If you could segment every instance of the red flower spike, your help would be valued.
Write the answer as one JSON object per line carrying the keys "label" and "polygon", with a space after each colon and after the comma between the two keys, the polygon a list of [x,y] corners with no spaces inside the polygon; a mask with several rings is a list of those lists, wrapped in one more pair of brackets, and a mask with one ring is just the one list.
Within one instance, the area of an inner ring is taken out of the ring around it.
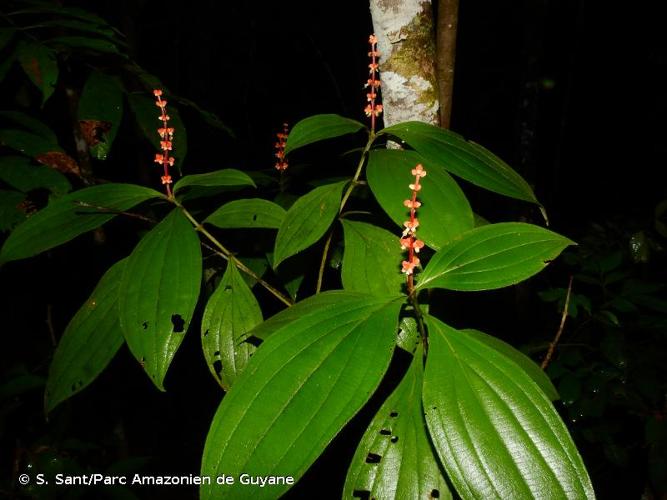
{"label": "red flower spike", "polygon": [[377,92],[380,86],[380,82],[378,76],[379,65],[377,59],[381,55],[377,50],[377,36],[373,34],[369,36],[368,42],[370,45],[370,50],[367,55],[372,59],[369,65],[368,64],[370,77],[365,85],[365,88],[370,87],[371,91],[366,94],[367,100],[370,104],[364,109],[365,115],[371,119],[371,131],[374,132],[376,119],[382,112],[382,105],[376,104]]}
{"label": "red flower spike", "polygon": [[278,140],[274,145],[276,151],[274,155],[277,159],[275,167],[281,173],[285,171],[288,167],[288,163],[285,157],[285,149],[288,136],[288,124],[283,122],[283,130],[277,133],[276,136]]}
{"label": "red flower spike", "polygon": [[402,271],[406,276],[408,293],[413,293],[414,289],[414,271],[416,267],[420,265],[420,261],[416,255],[425,246],[424,242],[416,238],[416,231],[419,226],[419,221],[416,215],[416,209],[421,207],[421,203],[417,199],[417,194],[421,189],[420,179],[426,176],[426,172],[421,164],[417,164],[411,172],[415,177],[414,183],[409,184],[412,194],[410,199],[404,200],[403,205],[410,210],[410,219],[403,224],[405,229],[400,240],[401,248],[408,251],[408,259],[402,262]]}
{"label": "red flower spike", "polygon": [[161,110],[161,114],[157,118],[162,122],[162,126],[157,129],[160,139],[160,147],[163,153],[156,153],[154,161],[163,166],[163,174],[161,177],[161,181],[165,188],[168,197],[172,197],[171,187],[170,186],[173,182],[172,178],[169,173],[169,167],[173,166],[175,162],[175,157],[169,156],[168,152],[172,150],[173,144],[172,142],[174,133],[174,128],[168,126],[169,116],[166,112],[167,101],[162,99],[163,92],[159,89],[154,89],[153,94],[156,98],[155,104]]}

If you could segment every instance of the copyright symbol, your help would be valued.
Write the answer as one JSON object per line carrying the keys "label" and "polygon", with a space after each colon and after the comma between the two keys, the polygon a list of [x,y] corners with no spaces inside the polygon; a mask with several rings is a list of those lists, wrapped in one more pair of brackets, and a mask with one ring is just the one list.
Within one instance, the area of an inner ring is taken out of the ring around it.
{"label": "copyright symbol", "polygon": [[30,478],[28,474],[21,474],[18,479],[19,483],[24,486],[29,484],[30,480]]}

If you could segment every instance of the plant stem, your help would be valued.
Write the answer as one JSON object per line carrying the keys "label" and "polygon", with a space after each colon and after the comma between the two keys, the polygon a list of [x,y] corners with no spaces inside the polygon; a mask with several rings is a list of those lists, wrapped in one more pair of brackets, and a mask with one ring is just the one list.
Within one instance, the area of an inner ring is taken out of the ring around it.
{"label": "plant stem", "polygon": [[205,236],[219,250],[221,255],[236,266],[240,270],[253,278],[283,303],[288,306],[292,306],[294,302],[274,287],[265,281],[233,255],[233,253],[225,247],[200,223],[193,217],[187,209],[176,200],[171,197],[170,201],[179,207],[194,226],[196,230]]}
{"label": "plant stem", "polygon": [[[341,204],[339,210],[339,215],[341,214],[352,192],[357,185],[362,183],[359,180],[367,154],[368,154],[375,138],[375,134],[372,129],[369,133],[369,137],[366,145],[363,150],[354,175],[341,200]],[[324,247],[319,269],[316,290],[316,294],[320,293],[322,287],[324,270],[333,234],[333,230],[331,229]]]}
{"label": "plant stem", "polygon": [[546,369],[554,353],[556,347],[563,332],[567,316],[568,316],[569,306],[570,299],[573,281],[573,276],[570,276],[567,291],[564,307],[561,317],[560,325],[554,339],[550,344],[546,355],[541,365],[542,370]]}
{"label": "plant stem", "polygon": [[413,291],[409,296],[409,300],[414,308],[416,318],[424,349],[424,359],[425,361],[428,351],[428,337],[423,318],[423,314],[417,299],[417,294]]}

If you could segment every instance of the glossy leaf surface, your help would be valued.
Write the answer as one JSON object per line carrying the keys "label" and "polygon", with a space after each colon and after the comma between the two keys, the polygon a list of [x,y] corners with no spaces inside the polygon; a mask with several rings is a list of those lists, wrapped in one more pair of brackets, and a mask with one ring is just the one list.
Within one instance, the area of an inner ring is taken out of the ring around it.
{"label": "glossy leaf surface", "polygon": [[31,257],[68,241],[81,234],[96,228],[115,217],[118,211],[127,210],[144,201],[154,198],[162,198],[163,194],[148,188],[130,184],[114,184],[110,183],[83,189],[64,196],[54,201],[21,224],[11,233],[0,251],[0,263]]}
{"label": "glossy leaf surface", "polygon": [[277,234],[274,252],[273,268],[275,268],[284,260],[311,246],[324,235],[338,213],[342,191],[347,181],[321,186],[314,189],[296,201],[287,212]]}
{"label": "glossy leaf surface", "polygon": [[212,374],[216,380],[225,390],[229,389],[246,366],[255,348],[252,344],[243,341],[247,333],[253,328],[262,322],[262,312],[251,290],[242,277],[234,264],[228,263],[226,271],[216,290],[210,297],[204,312],[201,324],[202,345],[205,358]]}
{"label": "glossy leaf surface", "polygon": [[451,499],[452,495],[447,485],[442,468],[438,461],[428,435],[422,409],[423,353],[422,347],[418,348],[408,371],[399,385],[381,407],[364,434],[356,451],[348,472],[343,494],[343,498],[371,498],[382,500],[426,499],[430,498]]}
{"label": "glossy leaf surface", "polygon": [[518,283],[538,273],[565,248],[573,243],[571,240],[541,227],[524,223],[499,223],[478,227],[466,233],[437,252],[419,276],[417,288],[442,288],[454,290],[469,291],[494,289]]}
{"label": "glossy leaf surface", "polygon": [[178,207],[144,236],[128,258],[119,291],[119,310],[121,327],[129,348],[158,388],[164,390],[163,381],[172,360],[186,333],[196,305],[201,285],[202,259],[199,239],[194,229]]}
{"label": "glossy leaf surface", "polygon": [[248,175],[241,171],[234,169],[223,169],[207,173],[187,175],[174,184],[174,193],[190,186],[211,187],[246,187],[244,186],[256,187],[253,181]]}
{"label": "glossy leaf surface", "polygon": [[401,262],[404,258],[404,254],[401,249],[399,236],[393,234],[386,230],[371,224],[356,221],[342,220],[344,232],[344,252],[342,266],[342,280],[344,288],[350,291],[365,292],[376,295],[395,295],[403,292],[405,280],[405,275],[401,273]]}
{"label": "glossy leaf surface", "polygon": [[536,498],[548,500],[556,498],[581,499],[594,498],[594,493],[582,460],[566,428],[555,409],[543,392],[518,364],[471,335],[452,329],[435,318],[428,316],[429,350],[424,377],[423,398],[425,417],[434,446],[454,486],[462,498],[506,499],[513,498]]}
{"label": "glossy leaf surface", "polygon": [[403,201],[410,198],[411,192],[409,185],[415,181],[411,171],[417,164],[422,163],[428,175],[421,181],[422,188],[417,195],[422,205],[417,211],[417,216],[420,222],[418,233],[419,238],[432,248],[437,249],[464,232],[473,228],[474,222],[472,211],[467,199],[458,185],[443,169],[429,166],[421,156],[413,151],[391,150],[374,150],[370,152],[366,174],[369,185],[377,201],[389,216],[402,228],[404,221],[409,220],[409,209],[404,206]]}
{"label": "glossy leaf surface", "polygon": [[[289,475],[298,480],[342,428],[366,402],[379,384],[388,366],[393,352],[400,299],[375,297],[350,292],[332,291],[314,296],[280,313],[257,328],[259,336],[267,338],[251,359],[246,369],[223,400],[214,418],[205,445],[201,475],[216,476],[224,473],[236,477],[243,472],[252,475]],[[233,486],[204,485],[201,490],[201,499],[239,498],[276,499],[288,489],[289,484],[262,488],[242,485],[237,481]]]}
{"label": "glossy leaf surface", "polygon": [[316,142],[341,136],[357,132],[365,127],[362,123],[334,114],[321,114],[306,118],[298,122],[289,132],[287,143],[285,149],[285,154],[302,147]]}
{"label": "glossy leaf surface", "polygon": [[275,229],[279,228],[284,219],[286,212],[283,208],[276,204],[267,200],[256,198],[254,199],[245,199],[235,200],[225,204],[207,217],[204,221],[221,228],[271,228]]}
{"label": "glossy leaf surface", "polygon": [[124,340],[120,327],[117,304],[118,300],[118,290],[126,260],[122,260],[111,267],[100,280],[91,295],[68,324],[59,342],[50,367],[45,394],[45,409],[48,414],[61,402],[77,393],[90,384],[106,367],[123,344]]}
{"label": "glossy leaf surface", "polygon": [[436,167],[442,168],[465,180],[488,190],[510,197],[531,202],[538,203],[532,189],[524,179],[502,160],[481,146],[466,140],[459,135],[448,130],[420,122],[405,122],[384,129],[381,133],[391,135],[400,138],[412,147],[423,157],[425,162],[424,166],[427,171],[431,168]]}

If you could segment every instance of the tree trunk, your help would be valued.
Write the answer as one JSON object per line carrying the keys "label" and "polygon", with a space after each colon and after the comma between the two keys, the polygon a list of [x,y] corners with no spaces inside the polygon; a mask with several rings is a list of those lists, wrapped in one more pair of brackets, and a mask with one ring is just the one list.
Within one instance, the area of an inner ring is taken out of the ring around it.
{"label": "tree trunk", "polygon": [[380,52],[380,72],[384,125],[388,126],[400,122],[414,120],[438,125],[439,121],[439,103],[435,67],[435,46],[433,32],[433,15],[430,0],[370,0],[370,7],[375,33],[378,38],[378,48]]}
{"label": "tree trunk", "polygon": [[455,60],[457,27],[458,23],[458,10],[459,0],[438,0],[436,35],[437,69],[437,79],[440,107],[440,127],[449,128],[451,116]]}

